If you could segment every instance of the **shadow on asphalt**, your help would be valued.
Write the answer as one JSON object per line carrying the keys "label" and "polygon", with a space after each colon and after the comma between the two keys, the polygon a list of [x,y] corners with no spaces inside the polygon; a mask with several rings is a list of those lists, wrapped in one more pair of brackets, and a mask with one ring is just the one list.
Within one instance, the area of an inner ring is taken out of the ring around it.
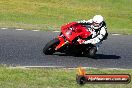
{"label": "shadow on asphalt", "polygon": [[122,57],[115,55],[108,55],[100,54],[96,54],[95,58],[93,59],[120,59]]}
{"label": "shadow on asphalt", "polygon": [[[94,58],[91,59],[120,59],[122,57],[115,55],[110,55],[100,54],[96,54]],[[73,54],[66,54],[62,53],[64,54],[60,53],[62,54],[55,54],[53,55],[63,56],[67,56],[80,57],[89,57],[84,55],[77,56]]]}

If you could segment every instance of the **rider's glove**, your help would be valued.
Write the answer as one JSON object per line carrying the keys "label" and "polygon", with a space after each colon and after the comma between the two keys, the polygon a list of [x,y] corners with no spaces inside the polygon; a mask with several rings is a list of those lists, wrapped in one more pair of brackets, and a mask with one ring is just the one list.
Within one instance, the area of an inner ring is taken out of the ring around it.
{"label": "rider's glove", "polygon": [[79,44],[84,44],[85,40],[79,39],[77,40]]}
{"label": "rider's glove", "polygon": [[86,40],[88,41],[83,42],[83,44],[89,44],[93,42],[90,40]]}

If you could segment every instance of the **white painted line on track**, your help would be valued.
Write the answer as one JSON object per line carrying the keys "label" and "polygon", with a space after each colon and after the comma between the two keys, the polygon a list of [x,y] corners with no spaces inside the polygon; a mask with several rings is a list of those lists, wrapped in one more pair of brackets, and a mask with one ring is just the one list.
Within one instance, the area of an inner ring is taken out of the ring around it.
{"label": "white painted line on track", "polygon": [[[95,69],[108,70],[132,70],[132,69],[119,68],[103,68],[91,67],[83,67],[81,68],[88,69]],[[79,69],[77,68],[66,68],[69,69]]]}
{"label": "white painted line on track", "polygon": [[120,34],[111,34],[114,35],[122,35]]}
{"label": "white painted line on track", "polygon": [[[22,69],[26,68],[24,69],[29,68],[56,68],[67,69],[71,70],[69,69],[73,70],[71,69],[75,70],[73,69],[78,69],[78,67],[74,68],[76,67],[72,67],[58,66],[18,66],[14,67],[9,67],[12,68],[22,68]],[[88,69],[95,69],[108,70],[132,70],[132,69],[118,68],[103,68],[89,67],[83,67],[81,68]]]}
{"label": "white painted line on track", "polygon": [[31,30],[34,31],[41,31],[39,30]]}
{"label": "white painted line on track", "polygon": [[7,28],[0,28],[3,30],[9,29]]}
{"label": "white painted line on track", "polygon": [[22,67],[29,68],[64,68],[64,66],[24,66]]}
{"label": "white painted line on track", "polygon": [[25,30],[23,29],[14,29],[17,30]]}
{"label": "white painted line on track", "polygon": [[67,67],[61,66],[18,66],[12,67],[12,66],[9,68],[24,68],[22,69],[27,68],[65,68]]}

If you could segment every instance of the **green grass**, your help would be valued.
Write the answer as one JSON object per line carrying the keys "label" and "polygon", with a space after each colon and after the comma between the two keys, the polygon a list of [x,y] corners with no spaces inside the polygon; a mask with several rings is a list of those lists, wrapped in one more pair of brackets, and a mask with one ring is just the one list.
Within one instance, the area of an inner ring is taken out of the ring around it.
{"label": "green grass", "polygon": [[88,19],[92,18],[95,14],[100,14],[104,16],[108,26],[108,30],[111,32],[118,33],[132,34],[132,4],[131,6],[132,0],[0,0],[0,27],[10,27],[30,29],[49,30],[59,30],[60,26],[67,23],[68,22],[76,21],[84,19]]}
{"label": "green grass", "polygon": [[[33,68],[31,69],[19,69],[21,68],[13,69],[8,67],[2,66],[0,68],[0,88],[81,88],[79,87],[84,88],[131,88],[132,86],[132,82],[131,82],[128,84],[86,84],[82,86],[81,86],[77,84],[75,79],[76,79],[77,70],[59,69],[51,69],[53,68],[47,69],[46,68],[40,69]],[[132,77],[132,70],[117,70],[99,69],[87,69],[87,73],[94,74],[127,74],[129,73]]]}

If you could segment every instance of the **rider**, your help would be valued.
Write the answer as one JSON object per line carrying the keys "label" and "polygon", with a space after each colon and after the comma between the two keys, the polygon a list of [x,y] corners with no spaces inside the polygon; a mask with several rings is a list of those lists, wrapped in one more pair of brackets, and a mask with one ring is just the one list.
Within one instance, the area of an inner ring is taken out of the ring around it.
{"label": "rider", "polygon": [[103,17],[100,15],[96,15],[92,18],[94,19],[86,20],[82,20],[77,22],[80,23],[86,26],[89,32],[90,31],[92,35],[91,37],[93,38],[84,40],[79,39],[78,42],[81,44],[90,44],[88,43],[95,45],[97,47],[97,51],[100,44],[101,44],[103,40],[107,39],[107,35],[108,36],[106,24]]}

